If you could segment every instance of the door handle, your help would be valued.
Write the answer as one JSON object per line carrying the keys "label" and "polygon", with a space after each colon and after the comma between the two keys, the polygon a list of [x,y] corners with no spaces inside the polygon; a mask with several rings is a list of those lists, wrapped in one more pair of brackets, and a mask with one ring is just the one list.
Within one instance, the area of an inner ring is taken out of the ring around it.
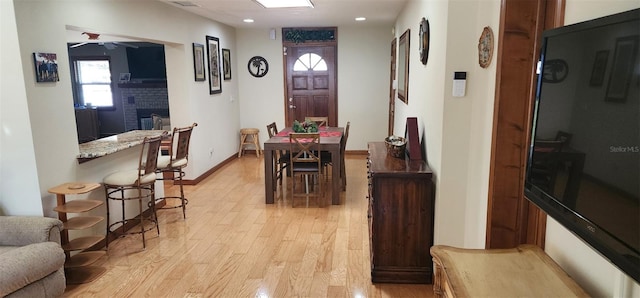
{"label": "door handle", "polygon": [[290,104],[289,107],[290,109],[294,109],[297,107],[294,105]]}

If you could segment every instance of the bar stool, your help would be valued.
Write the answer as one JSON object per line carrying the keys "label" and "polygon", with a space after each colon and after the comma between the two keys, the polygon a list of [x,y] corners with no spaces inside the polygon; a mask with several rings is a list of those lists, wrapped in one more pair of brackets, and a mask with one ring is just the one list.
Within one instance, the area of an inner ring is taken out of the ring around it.
{"label": "bar stool", "polygon": [[[168,196],[154,199],[157,201],[169,199],[180,199],[180,205],[170,206],[166,205],[157,209],[165,209],[182,208],[183,218],[186,219],[186,206],[189,202],[185,197],[183,187],[183,183],[182,179],[185,175],[183,169],[187,166],[188,160],[188,154],[191,135],[193,128],[198,125],[194,122],[191,126],[180,128],[174,128],[171,138],[168,155],[162,155],[158,157],[157,172],[162,174],[158,180],[166,180],[179,181],[180,192],[180,196]],[[175,153],[173,151],[173,147],[174,139],[177,139],[177,143]],[[170,174],[165,177],[164,173]]]}
{"label": "bar stool", "polygon": [[256,152],[256,156],[259,157],[261,149],[259,139],[259,129],[255,128],[244,128],[240,130],[240,143],[238,157],[241,157],[243,153],[245,145],[254,145]]}
{"label": "bar stool", "polygon": [[[106,203],[107,215],[106,248],[108,249],[109,239],[110,233],[115,233],[112,229],[115,225],[121,225],[115,228],[121,228],[121,232],[120,236],[127,234],[142,234],[143,249],[146,248],[145,232],[150,231],[155,227],[159,236],[159,230],[154,198],[155,190],[154,186],[156,178],[157,163],[161,140],[167,137],[167,132],[163,132],[162,135],[155,137],[145,137],[142,146],[139,160],[138,169],[121,171],[110,174],[103,179],[106,195],[108,200],[116,200],[121,202],[122,214],[122,220],[111,223],[109,201]],[[139,207],[139,214],[134,217],[126,218],[125,213],[125,201],[137,200]],[[129,224],[135,224],[136,220],[140,226],[140,231],[125,231],[125,226]],[[148,205],[151,210],[146,216],[141,203],[146,199],[150,199]],[[151,225],[145,228],[145,223],[151,223]]]}

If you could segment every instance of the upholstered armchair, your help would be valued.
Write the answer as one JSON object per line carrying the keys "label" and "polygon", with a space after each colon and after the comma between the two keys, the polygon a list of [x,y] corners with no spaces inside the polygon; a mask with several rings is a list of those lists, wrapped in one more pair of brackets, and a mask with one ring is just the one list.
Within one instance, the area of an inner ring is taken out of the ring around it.
{"label": "upholstered armchair", "polygon": [[0,297],[57,297],[63,295],[66,285],[64,270],[65,254],[60,244],[60,232],[63,226],[58,219],[43,217],[11,216],[0,216]]}

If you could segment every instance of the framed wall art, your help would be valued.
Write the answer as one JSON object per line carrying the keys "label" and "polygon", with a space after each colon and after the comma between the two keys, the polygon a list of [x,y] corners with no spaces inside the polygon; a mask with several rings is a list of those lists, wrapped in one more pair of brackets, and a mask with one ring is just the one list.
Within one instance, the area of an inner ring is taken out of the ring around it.
{"label": "framed wall art", "polygon": [[398,77],[397,81],[398,83],[398,98],[404,102],[404,103],[408,104],[408,93],[409,71],[409,60],[410,38],[410,29],[408,29],[399,37],[398,54],[398,65],[397,69]]}
{"label": "framed wall art", "polygon": [[603,83],[609,54],[609,50],[602,50],[596,52],[596,54],[593,66],[589,86],[601,86]]}
{"label": "framed wall art", "polygon": [[204,53],[204,45],[196,43],[193,43],[193,48],[194,70],[194,75],[195,81],[205,81],[205,76]]}
{"label": "framed wall art", "polygon": [[232,76],[231,75],[231,65],[230,50],[228,49],[222,49],[223,72],[224,81],[225,80],[231,80]]}
{"label": "framed wall art", "polygon": [[128,83],[130,81],[131,75],[130,73],[120,73],[119,78],[119,82],[122,83]]}
{"label": "framed wall art", "polygon": [[628,89],[632,80],[638,48],[639,37],[637,34],[632,36],[622,37],[617,39],[613,58],[611,71],[608,82],[605,100],[612,102],[625,102],[628,94]]}
{"label": "framed wall art", "polygon": [[491,28],[488,26],[483,29],[478,42],[478,57],[479,65],[483,68],[488,68],[491,63],[492,58],[493,54],[494,42],[494,36]]}
{"label": "framed wall art", "polygon": [[35,68],[36,78],[36,82],[54,82],[59,81],[58,67],[57,62],[57,54],[53,53],[46,53],[34,52],[33,55]]}
{"label": "framed wall art", "polygon": [[220,54],[219,39],[215,37],[210,36],[206,36],[207,52],[208,63],[209,73],[209,88],[210,94],[222,93],[221,81],[220,58]]}
{"label": "framed wall art", "polygon": [[259,56],[255,56],[251,58],[250,58],[247,65],[249,73],[253,76],[257,78],[259,78],[264,77],[267,73],[269,69],[269,65],[267,61],[264,57]]}
{"label": "framed wall art", "polygon": [[427,65],[428,58],[430,34],[430,26],[428,21],[423,17],[420,23],[419,38],[419,47],[420,59],[423,65]]}

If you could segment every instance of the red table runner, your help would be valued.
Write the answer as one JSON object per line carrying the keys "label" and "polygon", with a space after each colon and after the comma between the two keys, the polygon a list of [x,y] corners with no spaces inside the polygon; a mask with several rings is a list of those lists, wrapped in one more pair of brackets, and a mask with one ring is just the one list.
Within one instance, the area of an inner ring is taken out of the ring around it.
{"label": "red table runner", "polygon": [[[342,133],[338,131],[325,131],[321,130],[319,131],[320,137],[337,137],[341,136]],[[291,131],[281,131],[275,136],[281,137],[285,137],[292,133]],[[288,142],[288,138],[286,141]]]}

